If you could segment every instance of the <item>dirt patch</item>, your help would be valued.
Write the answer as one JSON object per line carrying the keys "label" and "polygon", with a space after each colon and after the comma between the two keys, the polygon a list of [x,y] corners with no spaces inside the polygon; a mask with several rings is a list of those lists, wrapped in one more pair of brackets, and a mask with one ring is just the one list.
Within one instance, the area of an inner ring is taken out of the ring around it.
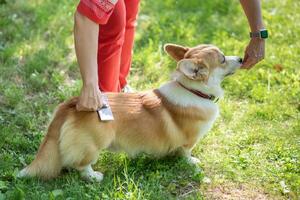
{"label": "dirt patch", "polygon": [[205,195],[207,199],[222,200],[260,200],[275,199],[279,199],[281,198],[277,198],[271,197],[266,193],[257,189],[251,188],[250,186],[240,185],[220,185],[215,187],[209,188],[206,190]]}

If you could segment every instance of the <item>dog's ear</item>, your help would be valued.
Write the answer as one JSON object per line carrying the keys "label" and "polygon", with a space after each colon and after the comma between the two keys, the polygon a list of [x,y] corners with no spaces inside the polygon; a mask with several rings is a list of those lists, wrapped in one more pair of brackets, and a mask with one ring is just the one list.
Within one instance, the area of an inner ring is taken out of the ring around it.
{"label": "dog's ear", "polygon": [[170,55],[171,57],[177,61],[178,61],[184,58],[185,53],[189,50],[189,48],[174,44],[168,44],[164,45],[164,51]]}
{"label": "dog's ear", "polygon": [[197,63],[193,61],[195,60],[189,59],[183,59],[179,61],[177,66],[177,70],[182,73],[190,79],[195,80],[206,81],[208,80],[209,70],[207,66],[206,66],[204,62],[198,61]]}

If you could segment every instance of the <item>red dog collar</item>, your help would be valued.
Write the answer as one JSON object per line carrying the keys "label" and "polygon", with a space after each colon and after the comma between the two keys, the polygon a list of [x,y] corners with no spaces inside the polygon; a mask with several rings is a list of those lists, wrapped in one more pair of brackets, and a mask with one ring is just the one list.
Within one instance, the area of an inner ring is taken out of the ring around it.
{"label": "red dog collar", "polygon": [[213,95],[209,95],[197,90],[191,89],[190,89],[186,87],[181,83],[177,81],[176,81],[180,86],[192,93],[198,96],[199,97],[200,97],[216,102],[220,99],[218,98],[217,98]]}

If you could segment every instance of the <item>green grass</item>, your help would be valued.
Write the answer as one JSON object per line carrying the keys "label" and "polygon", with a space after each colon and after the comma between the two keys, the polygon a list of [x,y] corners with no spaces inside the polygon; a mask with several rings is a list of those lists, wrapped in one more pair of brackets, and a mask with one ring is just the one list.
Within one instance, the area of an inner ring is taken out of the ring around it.
{"label": "green grass", "polygon": [[[95,167],[106,174],[102,184],[81,181],[76,171],[65,172],[57,179],[45,182],[36,179],[20,180],[16,178],[16,173],[33,159],[55,106],[60,102],[79,93],[81,85],[80,77],[74,54],[72,28],[73,24],[73,15],[76,5],[75,1],[41,0],[0,0],[0,168],[0,199],[227,199],[255,199],[256,197],[268,199],[298,199],[300,194],[300,58],[300,2],[289,0],[278,1],[274,0],[263,1],[263,14],[266,25],[270,31],[270,37],[267,41],[265,60],[250,71],[241,71],[224,82],[225,96],[219,103],[221,115],[208,135],[194,149],[193,154],[201,159],[201,170],[190,167],[183,159],[173,158],[154,160],[142,155],[132,160],[123,154],[102,153]],[[171,72],[175,67],[175,63],[163,52],[162,47],[165,43],[170,42],[191,46],[201,43],[211,43],[217,45],[228,55],[243,55],[244,49],[248,42],[248,25],[238,1],[201,1],[167,0],[165,1],[142,1],[136,38],[133,62],[130,78],[131,85],[139,90],[157,87],[168,79]]]}

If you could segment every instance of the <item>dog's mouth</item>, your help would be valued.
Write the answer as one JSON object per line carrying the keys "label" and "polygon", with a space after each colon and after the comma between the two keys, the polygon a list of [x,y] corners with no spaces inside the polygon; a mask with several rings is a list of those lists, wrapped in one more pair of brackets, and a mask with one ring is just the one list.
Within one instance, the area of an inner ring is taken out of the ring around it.
{"label": "dog's mouth", "polygon": [[236,72],[230,72],[225,75],[226,77],[234,74]]}

